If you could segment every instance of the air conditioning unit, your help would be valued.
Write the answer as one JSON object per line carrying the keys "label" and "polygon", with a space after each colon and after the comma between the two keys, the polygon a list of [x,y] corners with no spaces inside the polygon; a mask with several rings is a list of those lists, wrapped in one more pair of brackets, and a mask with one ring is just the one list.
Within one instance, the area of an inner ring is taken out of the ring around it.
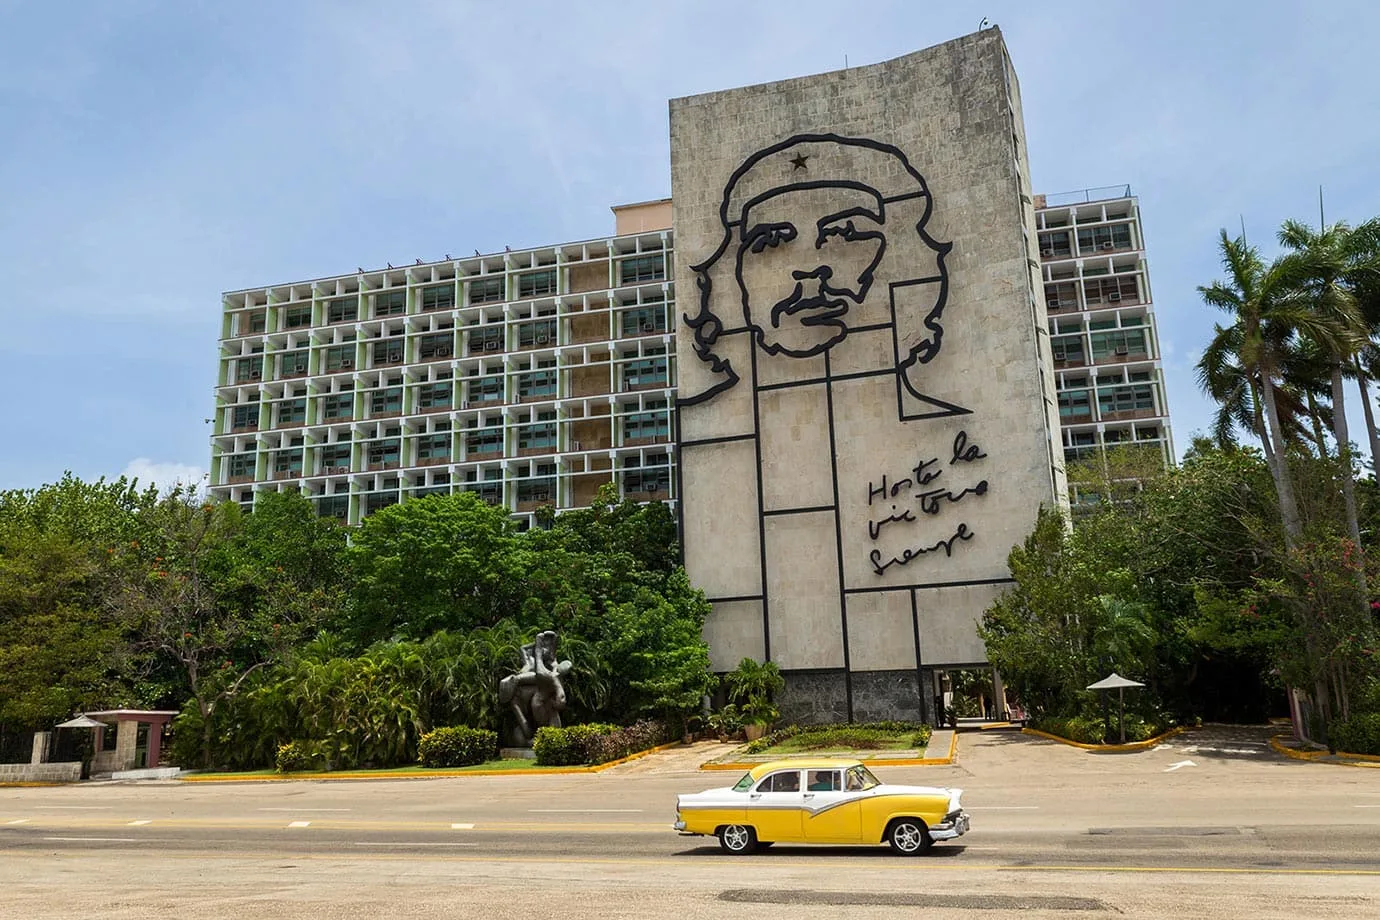
{"label": "air conditioning unit", "polygon": [[340,366],[343,369],[349,369],[353,368],[353,359],[349,358],[341,359]]}
{"label": "air conditioning unit", "polygon": [[578,451],[582,450],[581,442],[577,440],[573,440],[571,443],[571,451]]}
{"label": "air conditioning unit", "polygon": [[649,333],[656,331],[654,322],[643,322],[641,325],[641,331]]}
{"label": "air conditioning unit", "polygon": [[1052,257],[1053,253],[1052,248],[1042,248],[1040,251],[1042,257]]}
{"label": "air conditioning unit", "polygon": [[535,336],[535,341],[537,345],[547,344],[549,341],[549,336],[544,334],[539,334]]}
{"label": "air conditioning unit", "polygon": [[451,348],[447,347],[441,347],[436,350],[436,355],[440,357],[449,357],[451,354]]}
{"label": "air conditioning unit", "polygon": [[1121,299],[1121,295],[1119,291],[1112,291],[1107,293],[1106,298],[1110,302],[1119,302]]}
{"label": "air conditioning unit", "polygon": [[251,371],[249,374],[249,380],[260,380],[263,374],[259,371]]}
{"label": "air conditioning unit", "polygon": [[1105,241],[1100,244],[1100,248],[1104,250],[1110,250],[1114,248],[1114,243],[1111,241]]}
{"label": "air conditioning unit", "polygon": [[483,349],[485,351],[497,351],[500,347],[500,343],[496,341],[490,340],[484,342]]}
{"label": "air conditioning unit", "polygon": [[1117,346],[1114,350],[1115,354],[1119,356],[1125,356],[1129,354],[1129,350],[1127,346]]}

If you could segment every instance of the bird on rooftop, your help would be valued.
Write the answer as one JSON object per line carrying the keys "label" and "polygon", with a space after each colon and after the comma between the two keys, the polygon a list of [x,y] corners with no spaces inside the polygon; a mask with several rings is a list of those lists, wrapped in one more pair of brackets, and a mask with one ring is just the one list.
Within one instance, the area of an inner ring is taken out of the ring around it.
{"label": "bird on rooftop", "polygon": [[386,263],[388,269],[393,269],[393,267],[389,261],[388,263]]}

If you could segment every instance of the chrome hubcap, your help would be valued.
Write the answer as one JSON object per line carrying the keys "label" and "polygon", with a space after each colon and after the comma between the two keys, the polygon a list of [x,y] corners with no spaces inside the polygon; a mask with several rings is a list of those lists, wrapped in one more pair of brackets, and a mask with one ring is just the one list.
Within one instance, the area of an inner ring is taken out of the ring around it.
{"label": "chrome hubcap", "polygon": [[723,839],[730,849],[739,850],[746,847],[749,839],[749,835],[746,829],[741,826],[734,825],[725,829],[723,833]]}
{"label": "chrome hubcap", "polygon": [[919,828],[912,824],[902,824],[897,827],[893,834],[893,838],[899,849],[908,852],[919,849],[922,844],[923,836]]}

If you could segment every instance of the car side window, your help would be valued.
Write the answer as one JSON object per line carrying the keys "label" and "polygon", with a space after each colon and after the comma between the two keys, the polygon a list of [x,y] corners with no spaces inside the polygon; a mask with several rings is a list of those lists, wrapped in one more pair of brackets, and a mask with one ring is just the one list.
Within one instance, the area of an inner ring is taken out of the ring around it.
{"label": "car side window", "polygon": [[865,787],[861,769],[857,768],[853,768],[848,771],[846,777],[846,791],[862,791]]}
{"label": "car side window", "polygon": [[768,776],[758,788],[758,792],[800,792],[800,775],[798,771],[783,771]]}
{"label": "car side window", "polygon": [[836,791],[840,788],[838,771],[830,770],[809,770],[807,774],[807,791],[815,792],[826,791]]}

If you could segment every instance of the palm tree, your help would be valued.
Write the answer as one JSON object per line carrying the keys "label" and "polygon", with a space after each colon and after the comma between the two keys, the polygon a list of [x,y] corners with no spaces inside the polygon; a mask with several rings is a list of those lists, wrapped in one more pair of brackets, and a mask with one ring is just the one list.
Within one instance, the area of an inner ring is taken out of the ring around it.
{"label": "palm tree", "polygon": [[[1317,321],[1299,331],[1313,341],[1329,363],[1333,409],[1333,435],[1337,446],[1349,537],[1360,548],[1360,538],[1349,433],[1345,410],[1344,377],[1352,373],[1363,376],[1358,359],[1371,337],[1355,295],[1356,281],[1380,269],[1380,254],[1374,245],[1380,234],[1380,219],[1353,231],[1342,221],[1315,231],[1303,223],[1287,220],[1279,232],[1279,242],[1291,251],[1281,262],[1309,303]],[[1367,399],[1365,382],[1361,382],[1362,396]],[[1375,433],[1370,431],[1373,452]]]}
{"label": "palm tree", "polygon": [[[1219,244],[1228,279],[1198,289],[1205,303],[1230,313],[1235,322],[1225,328],[1220,326],[1204,360],[1211,358],[1217,367],[1230,358],[1239,368],[1255,405],[1254,393],[1259,393],[1260,426],[1251,426],[1262,438],[1276,488],[1287,547],[1293,549],[1302,534],[1301,519],[1288,465],[1285,420],[1281,411],[1280,386],[1285,381],[1284,365],[1296,331],[1312,326],[1317,319],[1297,292],[1290,266],[1278,260],[1266,265],[1255,248],[1246,244],[1244,237],[1232,240],[1223,229]],[[1213,379],[1200,363],[1199,381],[1210,394]]]}

